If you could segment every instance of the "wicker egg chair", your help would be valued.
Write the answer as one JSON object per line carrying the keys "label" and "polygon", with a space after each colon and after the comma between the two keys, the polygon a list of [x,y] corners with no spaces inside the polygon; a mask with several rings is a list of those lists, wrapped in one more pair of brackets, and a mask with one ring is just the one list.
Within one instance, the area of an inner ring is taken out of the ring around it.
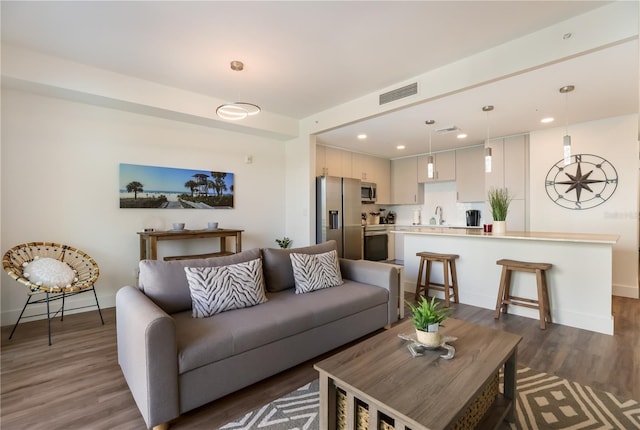
{"label": "wicker egg chair", "polygon": [[[15,246],[7,251],[3,257],[3,268],[11,278],[29,288],[27,300],[9,337],[11,339],[21,319],[46,315],[48,320],[48,333],[49,345],[51,345],[51,320],[61,313],[61,322],[64,317],[65,298],[82,293],[92,291],[103,326],[104,322],[94,285],[99,275],[99,269],[97,263],[89,255],[71,246],[48,242],[32,242]],[[34,283],[25,277],[23,271],[25,264],[44,257],[55,259],[67,264],[76,275],[72,283],[62,286],[44,286],[40,283]],[[27,316],[23,316],[27,306],[41,304],[46,303],[46,312]],[[61,300],[61,307],[52,314],[49,303]],[[95,306],[89,305],[66,309],[73,310]],[[45,294],[44,298],[33,298],[40,294]]]}

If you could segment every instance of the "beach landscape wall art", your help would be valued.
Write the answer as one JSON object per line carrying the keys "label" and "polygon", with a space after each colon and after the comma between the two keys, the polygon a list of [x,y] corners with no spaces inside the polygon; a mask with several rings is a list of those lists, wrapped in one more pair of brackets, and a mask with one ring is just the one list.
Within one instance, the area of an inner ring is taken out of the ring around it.
{"label": "beach landscape wall art", "polygon": [[182,209],[230,209],[234,207],[234,173],[150,166],[120,163],[119,168],[119,180],[120,208]]}

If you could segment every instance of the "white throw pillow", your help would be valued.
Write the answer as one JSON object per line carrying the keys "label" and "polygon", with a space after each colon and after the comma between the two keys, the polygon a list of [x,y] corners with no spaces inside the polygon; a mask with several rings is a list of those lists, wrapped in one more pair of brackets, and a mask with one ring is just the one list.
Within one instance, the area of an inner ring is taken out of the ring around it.
{"label": "white throw pillow", "polygon": [[295,283],[295,290],[296,294],[300,294],[331,287],[337,286],[343,284],[339,263],[336,250],[333,250],[325,253],[313,254],[290,253],[290,257],[292,265]]}
{"label": "white throw pillow", "polygon": [[31,282],[37,285],[48,287],[58,287],[63,288],[69,286],[72,282],[77,281],[76,275],[69,265],[56,259],[46,257],[41,259],[37,257],[33,261],[23,264],[23,276]]}
{"label": "white throw pillow", "polygon": [[218,267],[184,267],[192,300],[192,318],[206,318],[225,311],[253,306],[266,302],[265,289],[261,258],[246,262]]}

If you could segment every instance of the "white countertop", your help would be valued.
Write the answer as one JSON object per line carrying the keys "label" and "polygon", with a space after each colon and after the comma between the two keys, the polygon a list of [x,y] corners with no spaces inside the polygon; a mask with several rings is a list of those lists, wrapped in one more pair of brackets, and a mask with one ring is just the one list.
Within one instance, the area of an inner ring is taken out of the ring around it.
{"label": "white countertop", "polygon": [[539,232],[509,231],[502,234],[486,233],[480,228],[470,227],[471,228],[459,227],[452,228],[448,227],[408,226],[406,227],[399,226],[390,233],[406,234],[450,236],[463,236],[493,239],[500,239],[546,241],[581,242],[596,243],[614,244],[619,240],[619,235],[609,234],[573,233]]}

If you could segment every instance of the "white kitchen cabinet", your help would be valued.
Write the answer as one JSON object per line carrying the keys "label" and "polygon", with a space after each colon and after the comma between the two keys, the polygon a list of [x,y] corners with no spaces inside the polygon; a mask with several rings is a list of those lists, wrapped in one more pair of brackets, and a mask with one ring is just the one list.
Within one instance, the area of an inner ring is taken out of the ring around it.
{"label": "white kitchen cabinet", "polygon": [[[528,184],[527,180],[529,168],[528,153],[528,135],[519,135],[501,139],[490,140],[488,146],[492,148],[492,173],[485,173],[485,193],[491,188],[506,187],[513,198],[507,217],[507,229],[513,231],[528,231]],[[490,208],[487,202],[487,213],[490,214]]]}
{"label": "white kitchen cabinet", "polygon": [[456,180],[456,164],[455,151],[446,151],[446,152],[433,153],[434,161],[434,178],[428,178],[427,174],[428,156],[424,155],[418,157],[418,182],[422,183],[452,181]]}
{"label": "white kitchen cabinet", "polygon": [[351,164],[351,152],[325,146],[317,145],[316,148],[316,176],[323,176],[352,177]]}
{"label": "white kitchen cabinet", "polygon": [[364,182],[371,182],[371,171],[372,167],[371,166],[372,162],[370,160],[371,157],[367,155],[358,153],[352,153],[351,165],[352,165],[351,171],[353,179],[359,179]]}
{"label": "white kitchen cabinet", "polygon": [[394,255],[394,259],[400,261],[404,261],[404,234],[402,233],[393,233],[394,239],[394,248],[395,250]]}
{"label": "white kitchen cabinet", "polygon": [[391,204],[424,204],[424,185],[418,183],[418,157],[410,157],[391,160]]}
{"label": "white kitchen cabinet", "polygon": [[377,186],[377,204],[391,204],[390,168],[390,160],[358,153],[352,153],[352,177],[361,181],[375,183]]}
{"label": "white kitchen cabinet", "polygon": [[505,185],[509,190],[514,199],[524,199],[526,194],[526,181],[528,161],[527,158],[527,136],[521,135],[504,139],[504,181]]}
{"label": "white kitchen cabinet", "polygon": [[328,170],[326,166],[326,147],[320,145],[316,145],[316,176],[328,176]]}
{"label": "white kitchen cabinet", "polygon": [[395,229],[395,225],[391,225],[387,226],[388,248],[388,255],[387,259],[392,261],[395,260],[395,234],[391,233],[391,231]]}
{"label": "white kitchen cabinet", "polygon": [[484,147],[472,147],[474,148],[461,149],[455,151],[456,161],[456,180],[457,202],[482,202],[486,200],[484,174]]}
{"label": "white kitchen cabinet", "polygon": [[377,184],[377,204],[391,204],[391,165],[390,160],[376,157],[371,157],[371,176],[372,180],[370,181]]}

